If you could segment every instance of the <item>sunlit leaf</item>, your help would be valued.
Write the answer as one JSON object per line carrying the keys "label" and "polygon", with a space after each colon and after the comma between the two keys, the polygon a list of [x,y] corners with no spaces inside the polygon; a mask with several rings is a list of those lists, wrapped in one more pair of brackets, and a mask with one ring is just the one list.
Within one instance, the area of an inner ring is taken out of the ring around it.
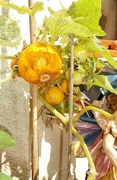
{"label": "sunlit leaf", "polygon": [[34,14],[43,10],[43,2],[36,2],[31,9],[32,10],[31,15],[35,15]]}
{"label": "sunlit leaf", "polygon": [[25,6],[21,6],[21,7],[14,4],[9,3],[2,0],[0,1],[0,5],[2,5],[2,6],[7,8],[11,8],[15,10],[19,13],[22,14],[26,14],[26,13],[30,15],[31,16],[32,16],[36,13],[43,10],[43,2],[37,2],[33,5],[34,6],[29,8]]}
{"label": "sunlit leaf", "polygon": [[3,173],[0,173],[0,180],[11,180],[13,179],[9,176]]}
{"label": "sunlit leaf", "polygon": [[0,149],[11,147],[16,145],[16,143],[14,139],[8,134],[2,130],[0,128]]}
{"label": "sunlit leaf", "polygon": [[7,17],[2,15],[1,17],[0,15],[0,45],[5,46],[15,47],[15,46],[19,45],[21,38],[20,29],[18,25],[18,22],[17,21],[13,21],[13,20]]}
{"label": "sunlit leaf", "polygon": [[96,35],[101,36],[105,35],[105,33],[101,28],[99,25],[99,21],[102,14],[101,13],[101,0],[79,0],[77,1],[72,3],[68,10],[68,14],[72,16],[76,21],[76,22],[81,24],[85,26],[89,29],[90,29],[92,33]]}
{"label": "sunlit leaf", "polygon": [[101,42],[98,38],[94,37],[89,39],[88,39],[86,43],[85,42],[85,47],[84,47],[87,51],[96,52],[100,53],[105,60],[113,67],[116,69],[117,69],[117,63],[106,48],[101,45]]}
{"label": "sunlit leaf", "polygon": [[49,10],[50,14],[54,14],[55,11],[50,7],[48,7],[48,12]]}
{"label": "sunlit leaf", "polygon": [[21,14],[25,14],[26,13],[31,14],[31,9],[25,6],[23,6],[21,7],[14,4],[9,3],[5,1],[1,0],[0,2],[0,6],[1,4],[2,6],[7,8],[11,8],[15,10],[19,13]]}
{"label": "sunlit leaf", "polygon": [[70,17],[66,16],[64,11],[60,10],[60,11],[55,12],[51,17],[46,19],[45,21],[48,28],[49,28],[49,32],[51,35],[53,39],[55,39],[59,36],[61,36],[72,33],[78,36],[84,37],[88,37],[92,36],[92,35],[89,29],[88,28],[81,24],[75,23]]}
{"label": "sunlit leaf", "polygon": [[99,75],[95,74],[94,77],[94,82],[92,84],[103,88],[113,93],[117,94],[117,90],[114,89],[111,85],[109,81],[107,76],[101,75]]}

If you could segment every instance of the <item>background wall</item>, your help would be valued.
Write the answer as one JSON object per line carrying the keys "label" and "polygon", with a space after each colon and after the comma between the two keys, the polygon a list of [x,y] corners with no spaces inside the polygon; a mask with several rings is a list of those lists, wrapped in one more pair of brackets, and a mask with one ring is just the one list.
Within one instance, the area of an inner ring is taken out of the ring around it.
{"label": "background wall", "polygon": [[117,1],[115,0],[102,0],[102,16],[100,20],[100,24],[102,28],[105,31],[106,35],[102,38],[104,39],[108,39],[109,41],[109,39],[113,40],[112,39],[116,40],[117,38]]}
{"label": "background wall", "polygon": [[[1,171],[12,176],[13,180],[27,180],[31,179],[30,176],[30,152],[29,148],[30,144],[29,136],[30,138],[30,133],[29,129],[30,125],[29,120],[30,100],[30,95],[29,90],[30,92],[29,84],[19,77],[1,85],[0,88],[0,128],[4,129],[10,133],[14,138],[16,140],[17,146],[9,149],[0,150],[1,166],[0,164]],[[68,169],[67,170],[68,138],[68,134],[62,131],[58,126],[54,125],[52,131],[51,128],[46,128],[44,123],[41,118],[39,120],[38,126],[39,132],[39,180],[63,180],[67,179]],[[18,20],[19,24],[21,28],[22,38],[20,45],[16,48],[10,48],[2,47],[0,48],[1,54],[8,55],[13,55],[22,49],[23,45],[26,41],[27,45],[30,41],[29,36],[29,22],[28,15],[22,15],[13,10],[9,10],[4,8],[0,8],[1,13],[12,18],[13,19]],[[83,180],[85,176],[84,173],[87,169],[87,161],[85,158],[81,159],[75,159],[73,156],[71,166],[71,174],[73,179]],[[10,75],[11,72],[10,67],[10,60],[0,60],[0,78],[2,79]],[[42,0],[45,4],[45,10],[49,4],[53,8],[57,7],[57,9],[61,7],[59,0],[50,1],[46,0]],[[28,5],[28,0],[22,0],[18,1],[14,0],[8,1],[6,2],[14,3],[21,6]],[[43,13],[37,14],[41,23],[46,11]],[[68,6],[72,2],[67,0],[63,0],[63,4]]]}
{"label": "background wall", "polygon": [[[29,167],[30,169],[29,158],[29,87],[28,83],[27,83],[20,78],[15,78],[17,79],[12,80],[1,85],[0,90],[0,124],[1,128],[6,129],[14,138],[16,140],[17,146],[12,148],[0,150],[1,163],[1,168],[2,172],[4,172],[10,175],[15,179],[18,180],[16,179],[26,180],[30,178],[30,174]],[[28,25],[29,20],[28,19],[28,15],[19,15],[16,11],[7,9],[5,8],[1,8],[1,14],[8,16],[13,19],[18,21],[21,28],[22,37],[21,44],[16,48],[11,48],[1,47],[1,52],[0,54],[7,55],[13,55],[17,53],[17,52],[21,50],[23,44],[23,40],[27,41],[27,43],[29,43],[29,39],[28,34],[29,30]],[[0,69],[1,79],[2,79],[10,75],[11,72],[10,67],[10,60],[1,60],[0,65]],[[26,5],[28,4],[26,0],[24,1],[17,1],[17,5]],[[16,3],[16,1],[9,1],[7,0],[7,2],[12,2]]]}

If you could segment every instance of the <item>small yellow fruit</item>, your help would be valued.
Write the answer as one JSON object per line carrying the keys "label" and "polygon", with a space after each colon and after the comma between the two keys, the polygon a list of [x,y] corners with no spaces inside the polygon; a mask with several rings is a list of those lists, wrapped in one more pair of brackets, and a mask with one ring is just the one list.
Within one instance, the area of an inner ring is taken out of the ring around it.
{"label": "small yellow fruit", "polygon": [[61,83],[61,86],[64,91],[68,93],[70,90],[70,84],[69,80],[65,79],[63,79]]}
{"label": "small yellow fruit", "polygon": [[64,93],[59,87],[55,86],[51,87],[50,87],[45,90],[44,97],[47,102],[51,105],[55,105],[59,104],[63,101],[64,97]]}

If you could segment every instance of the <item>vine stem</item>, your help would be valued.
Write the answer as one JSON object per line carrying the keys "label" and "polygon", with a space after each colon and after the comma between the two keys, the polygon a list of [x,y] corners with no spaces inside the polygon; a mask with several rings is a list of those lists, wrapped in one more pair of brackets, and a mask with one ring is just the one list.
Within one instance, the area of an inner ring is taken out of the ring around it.
{"label": "vine stem", "polygon": [[68,158],[67,167],[68,165],[67,172],[67,179],[71,179],[70,167],[71,165],[71,155],[72,139],[72,126],[73,126],[72,124],[73,120],[72,122],[73,114],[73,91],[74,83],[73,85],[74,71],[74,34],[71,34],[71,38],[70,49],[70,79],[69,77],[70,82],[69,89],[70,87],[69,100],[69,126],[68,141]]}
{"label": "vine stem", "polygon": [[[91,156],[87,146],[86,145],[82,137],[76,130],[72,125],[72,132],[78,139],[80,141],[81,145],[83,148],[88,160],[90,167],[90,173],[88,177],[88,180],[94,180],[95,177],[97,173],[95,169],[95,167]],[[49,104],[45,100],[42,95],[38,93],[38,97],[40,100],[47,108],[49,110],[59,119],[60,119],[63,124],[64,124],[67,129],[68,129],[68,124],[69,122],[67,118],[60,113]]]}
{"label": "vine stem", "polygon": [[4,83],[10,80],[15,76],[17,72],[13,72],[11,75],[6,78],[4,78],[4,79],[0,81],[0,84]]}
{"label": "vine stem", "polygon": [[78,114],[73,117],[73,121],[78,120],[76,119],[80,119],[78,118],[86,112],[86,111],[90,110],[98,112],[103,115],[108,117],[109,118],[111,119],[109,120],[113,120],[114,116],[113,118],[113,115],[101,109],[97,108],[93,106],[87,106],[83,108]]}
{"label": "vine stem", "polygon": [[3,60],[12,59],[18,59],[18,57],[14,56],[8,56],[0,55],[0,59],[5,59]]}
{"label": "vine stem", "polygon": [[94,164],[91,156],[87,146],[86,145],[82,137],[76,130],[72,125],[72,132],[77,138],[79,140],[82,147],[87,157],[90,167],[90,172],[88,177],[87,180],[94,180],[96,175],[97,175],[97,173],[95,169],[95,165]]}

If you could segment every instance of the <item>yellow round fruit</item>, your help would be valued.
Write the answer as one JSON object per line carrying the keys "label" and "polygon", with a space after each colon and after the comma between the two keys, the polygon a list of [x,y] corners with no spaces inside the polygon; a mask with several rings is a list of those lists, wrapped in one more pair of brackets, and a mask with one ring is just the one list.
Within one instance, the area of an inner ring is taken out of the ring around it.
{"label": "yellow round fruit", "polygon": [[45,91],[44,95],[44,99],[51,105],[55,105],[59,104],[63,101],[64,97],[64,93],[60,88],[56,86],[54,86],[47,88]]}
{"label": "yellow round fruit", "polygon": [[70,84],[69,80],[65,79],[63,79],[61,83],[61,86],[64,91],[68,93],[70,90]]}
{"label": "yellow round fruit", "polygon": [[21,52],[19,56],[18,67],[20,73],[22,77],[22,78],[31,83],[37,84],[39,86],[44,86],[49,82],[51,82],[55,80],[59,77],[62,65],[62,60],[61,56],[55,47],[51,46],[48,44],[44,44],[36,42],[36,43],[30,45]]}

